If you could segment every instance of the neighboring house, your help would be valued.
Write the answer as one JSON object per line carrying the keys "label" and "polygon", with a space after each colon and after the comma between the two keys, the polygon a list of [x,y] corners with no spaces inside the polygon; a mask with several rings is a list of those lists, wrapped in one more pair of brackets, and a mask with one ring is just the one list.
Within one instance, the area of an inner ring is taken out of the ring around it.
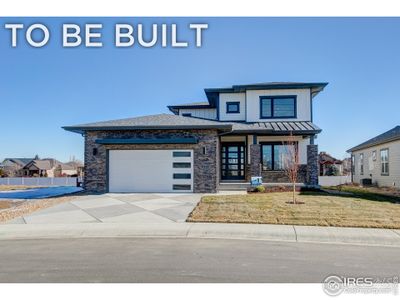
{"label": "neighboring house", "polygon": [[22,168],[34,158],[5,158],[1,164],[0,165],[0,169],[2,169],[4,173],[4,176],[11,177],[12,177],[18,176],[19,173]]}
{"label": "neighboring house", "polygon": [[333,157],[327,153],[325,152],[320,152],[319,157],[319,172],[320,176],[322,176],[343,175],[343,162]]}
{"label": "neighboring house", "polygon": [[284,154],[283,142],[288,140],[291,133],[295,137],[299,154],[300,172],[297,181],[312,186],[318,185],[318,147],[314,144],[315,136],[322,131],[313,122],[313,100],[317,94],[323,90],[327,83],[264,83],[260,84],[238,85],[232,87],[204,89],[208,102],[168,106],[172,114],[163,114],[63,127],[66,130],[82,134],[85,139],[85,163],[84,186],[87,191],[98,192],[216,192],[223,183],[249,182],[251,176],[262,176],[264,183],[285,183],[290,182],[283,170]]}
{"label": "neighboring house", "polygon": [[400,187],[400,126],[396,126],[396,127],[363,143],[346,151],[352,154],[352,163],[353,173],[352,180],[356,183],[361,183],[362,179],[371,179],[373,184],[380,186],[394,186],[398,188]]}
{"label": "neighboring house", "polygon": [[77,168],[73,165],[61,163],[60,161],[50,158],[42,159],[32,160],[23,167],[20,174],[21,176],[32,177],[54,177],[73,176],[77,176]]}

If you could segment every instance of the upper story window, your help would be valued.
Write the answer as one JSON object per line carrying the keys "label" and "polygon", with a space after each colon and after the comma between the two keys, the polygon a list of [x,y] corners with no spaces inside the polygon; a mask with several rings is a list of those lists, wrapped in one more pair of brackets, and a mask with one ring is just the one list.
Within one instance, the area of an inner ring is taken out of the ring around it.
{"label": "upper story window", "polygon": [[381,165],[381,174],[384,175],[389,175],[389,149],[382,149],[381,151],[380,149]]}
{"label": "upper story window", "polygon": [[360,159],[359,163],[360,167],[360,175],[363,175],[364,171],[364,155],[362,152],[359,156],[359,161]]}
{"label": "upper story window", "polygon": [[190,117],[193,115],[190,113],[182,113],[182,116],[186,117]]}
{"label": "upper story window", "polygon": [[260,96],[260,118],[296,118],[297,111],[296,110],[296,96]]}
{"label": "upper story window", "polygon": [[240,102],[226,102],[226,113],[240,113]]}

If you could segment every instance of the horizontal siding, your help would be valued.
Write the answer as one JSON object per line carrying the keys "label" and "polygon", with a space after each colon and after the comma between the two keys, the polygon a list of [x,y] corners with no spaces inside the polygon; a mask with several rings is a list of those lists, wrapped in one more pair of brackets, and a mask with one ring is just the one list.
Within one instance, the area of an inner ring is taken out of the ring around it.
{"label": "horizontal siding", "polygon": [[[225,121],[245,121],[246,116],[245,115],[246,108],[245,105],[246,105],[245,98],[245,93],[221,93],[220,96],[219,104],[220,114],[220,120]],[[227,113],[226,110],[226,103],[228,102],[240,102],[240,113]]]}
{"label": "horizontal siding", "polygon": [[[371,147],[361,150],[356,151],[352,153],[355,157],[355,172],[352,180],[356,183],[360,183],[361,179],[366,178],[371,178],[373,183],[379,186],[393,186],[393,184],[398,188],[400,188],[400,141],[396,141],[388,143],[380,145]],[[381,175],[381,168],[380,149],[389,149],[389,175]],[[360,155],[362,152],[364,155],[364,172],[362,176],[360,173]],[[376,159],[374,162],[372,159],[372,151],[376,151]]]}
{"label": "horizontal siding", "polygon": [[194,117],[202,118],[207,119],[216,120],[217,118],[217,116],[216,109],[212,109],[207,108],[203,109],[180,109],[179,112],[180,115],[187,113],[189,113]]}

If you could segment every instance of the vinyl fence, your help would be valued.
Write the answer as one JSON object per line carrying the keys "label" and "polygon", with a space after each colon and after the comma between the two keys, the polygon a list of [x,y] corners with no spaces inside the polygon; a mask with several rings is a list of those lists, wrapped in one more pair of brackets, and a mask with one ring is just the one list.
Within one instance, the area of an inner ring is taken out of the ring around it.
{"label": "vinyl fence", "polygon": [[77,181],[79,178],[79,182],[81,182],[81,178],[73,177],[56,177],[52,178],[48,177],[8,177],[6,178],[0,178],[0,185],[14,185],[37,186],[77,186]]}
{"label": "vinyl fence", "polygon": [[341,184],[350,183],[351,183],[351,175],[346,175],[348,176],[319,176],[319,185],[324,186],[336,186]]}

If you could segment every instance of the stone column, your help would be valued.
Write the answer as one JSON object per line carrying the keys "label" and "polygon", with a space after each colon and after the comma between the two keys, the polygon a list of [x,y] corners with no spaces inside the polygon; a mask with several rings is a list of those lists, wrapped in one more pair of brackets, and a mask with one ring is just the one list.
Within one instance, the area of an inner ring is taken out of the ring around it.
{"label": "stone column", "polygon": [[307,181],[306,183],[311,186],[318,186],[318,145],[310,144],[311,145],[307,145]]}
{"label": "stone column", "polygon": [[261,145],[259,144],[251,144],[250,147],[250,176],[261,176]]}

